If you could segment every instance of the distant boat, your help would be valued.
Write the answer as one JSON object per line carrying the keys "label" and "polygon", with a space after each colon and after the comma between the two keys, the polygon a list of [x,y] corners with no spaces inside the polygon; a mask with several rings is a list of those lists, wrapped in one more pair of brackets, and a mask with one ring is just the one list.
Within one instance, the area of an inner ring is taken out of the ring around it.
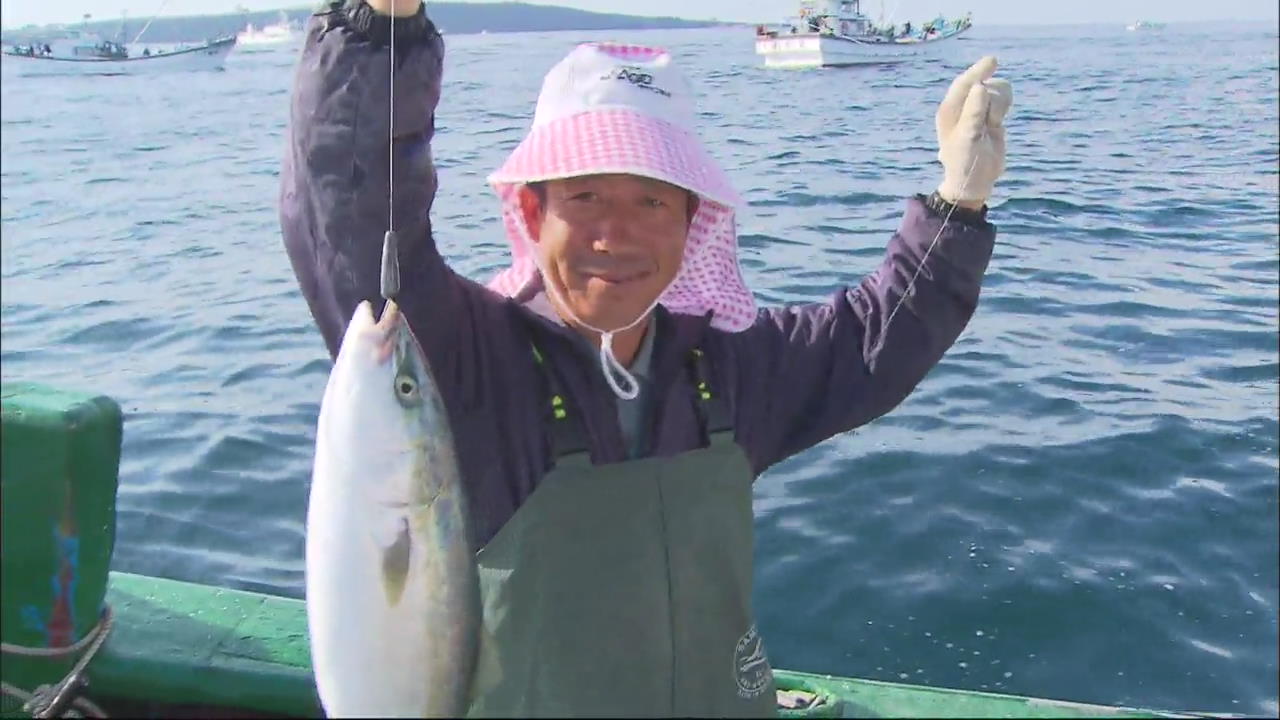
{"label": "distant boat", "polygon": [[230,36],[215,39],[193,46],[180,46],[173,49],[154,51],[148,48],[141,53],[131,52],[123,43],[103,39],[87,31],[69,30],[60,37],[44,42],[33,41],[28,44],[11,46],[3,51],[6,65],[15,64],[22,74],[66,74],[117,75],[160,71],[209,70],[222,69],[225,59],[235,45],[235,38]]}
{"label": "distant boat", "polygon": [[970,15],[952,21],[940,16],[926,23],[878,26],[862,13],[860,0],[801,0],[798,16],[775,29],[757,25],[755,48],[757,54],[763,56],[766,67],[791,68],[827,67],[902,61],[930,54],[972,28]]}
{"label": "distant boat", "polygon": [[1148,21],[1138,20],[1126,26],[1128,31],[1159,30],[1165,27],[1165,23],[1160,23]]}
{"label": "distant boat", "polygon": [[237,46],[248,48],[286,44],[294,40],[294,28],[285,11],[280,11],[278,22],[257,29],[252,23],[247,23],[245,29],[236,36],[236,42]]}

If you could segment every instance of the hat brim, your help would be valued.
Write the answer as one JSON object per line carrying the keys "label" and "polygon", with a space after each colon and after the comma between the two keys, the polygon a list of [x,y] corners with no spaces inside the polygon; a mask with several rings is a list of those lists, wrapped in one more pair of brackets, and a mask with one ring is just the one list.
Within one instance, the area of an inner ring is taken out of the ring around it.
{"label": "hat brim", "polygon": [[593,174],[630,174],[653,178],[684,188],[702,197],[732,208],[739,207],[741,200],[726,175],[694,134],[666,121],[627,109],[611,108],[576,114],[534,127],[498,170],[488,177],[491,185],[519,184]]}

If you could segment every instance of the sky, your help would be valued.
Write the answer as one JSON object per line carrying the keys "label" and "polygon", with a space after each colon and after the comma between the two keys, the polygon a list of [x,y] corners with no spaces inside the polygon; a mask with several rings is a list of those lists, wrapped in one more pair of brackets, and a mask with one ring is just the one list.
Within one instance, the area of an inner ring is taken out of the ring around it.
{"label": "sky", "polygon": [[[1276,0],[1078,0],[1057,3],[1049,0],[882,0],[886,17],[898,22],[931,18],[940,13],[949,16],[971,11],[975,22],[994,25],[1025,24],[1123,23],[1138,19],[1171,22],[1215,20],[1262,20],[1275,22],[1279,14]],[[118,19],[124,11],[131,18],[148,18],[154,15],[232,14],[239,5],[253,11],[318,5],[313,0],[0,0],[0,24],[7,29],[24,25],[78,21],[87,12],[97,19]],[[778,22],[795,12],[796,0],[533,0],[538,4],[552,4],[594,11],[749,22]],[[880,0],[864,0],[864,10],[875,18],[881,6]],[[465,2],[490,2],[495,0],[455,0]]]}

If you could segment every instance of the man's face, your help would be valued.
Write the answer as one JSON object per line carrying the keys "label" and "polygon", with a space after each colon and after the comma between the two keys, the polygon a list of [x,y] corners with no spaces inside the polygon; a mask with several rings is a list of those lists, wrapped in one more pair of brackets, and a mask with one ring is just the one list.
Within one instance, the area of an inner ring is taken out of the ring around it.
{"label": "man's face", "polygon": [[610,174],[546,181],[542,193],[525,186],[520,191],[520,205],[549,283],[553,283],[561,298],[582,322],[605,331],[617,330],[634,322],[670,284],[680,268],[691,219],[696,208],[696,197],[683,189],[667,183],[634,175]]}

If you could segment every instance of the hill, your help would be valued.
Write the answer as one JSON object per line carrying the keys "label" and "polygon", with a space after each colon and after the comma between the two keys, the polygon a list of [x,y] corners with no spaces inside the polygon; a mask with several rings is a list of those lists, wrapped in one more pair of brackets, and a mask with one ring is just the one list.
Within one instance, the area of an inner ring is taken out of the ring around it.
{"label": "hill", "polygon": [[[592,12],[556,6],[538,5],[520,2],[486,3],[430,2],[428,11],[433,21],[448,34],[464,34],[482,32],[534,32],[566,30],[652,29],[710,27],[721,23],[666,17],[650,17]],[[282,9],[213,15],[160,17],[154,18],[140,42],[163,43],[199,42],[214,37],[236,34],[249,22],[259,27],[276,22]],[[94,20],[62,26],[86,29],[107,38],[131,42],[148,22],[149,18],[130,18],[123,21],[119,18],[111,20]],[[28,26],[5,31],[0,37],[4,43],[22,43],[57,31],[58,26]],[[305,23],[315,6],[283,8],[290,21]]]}

